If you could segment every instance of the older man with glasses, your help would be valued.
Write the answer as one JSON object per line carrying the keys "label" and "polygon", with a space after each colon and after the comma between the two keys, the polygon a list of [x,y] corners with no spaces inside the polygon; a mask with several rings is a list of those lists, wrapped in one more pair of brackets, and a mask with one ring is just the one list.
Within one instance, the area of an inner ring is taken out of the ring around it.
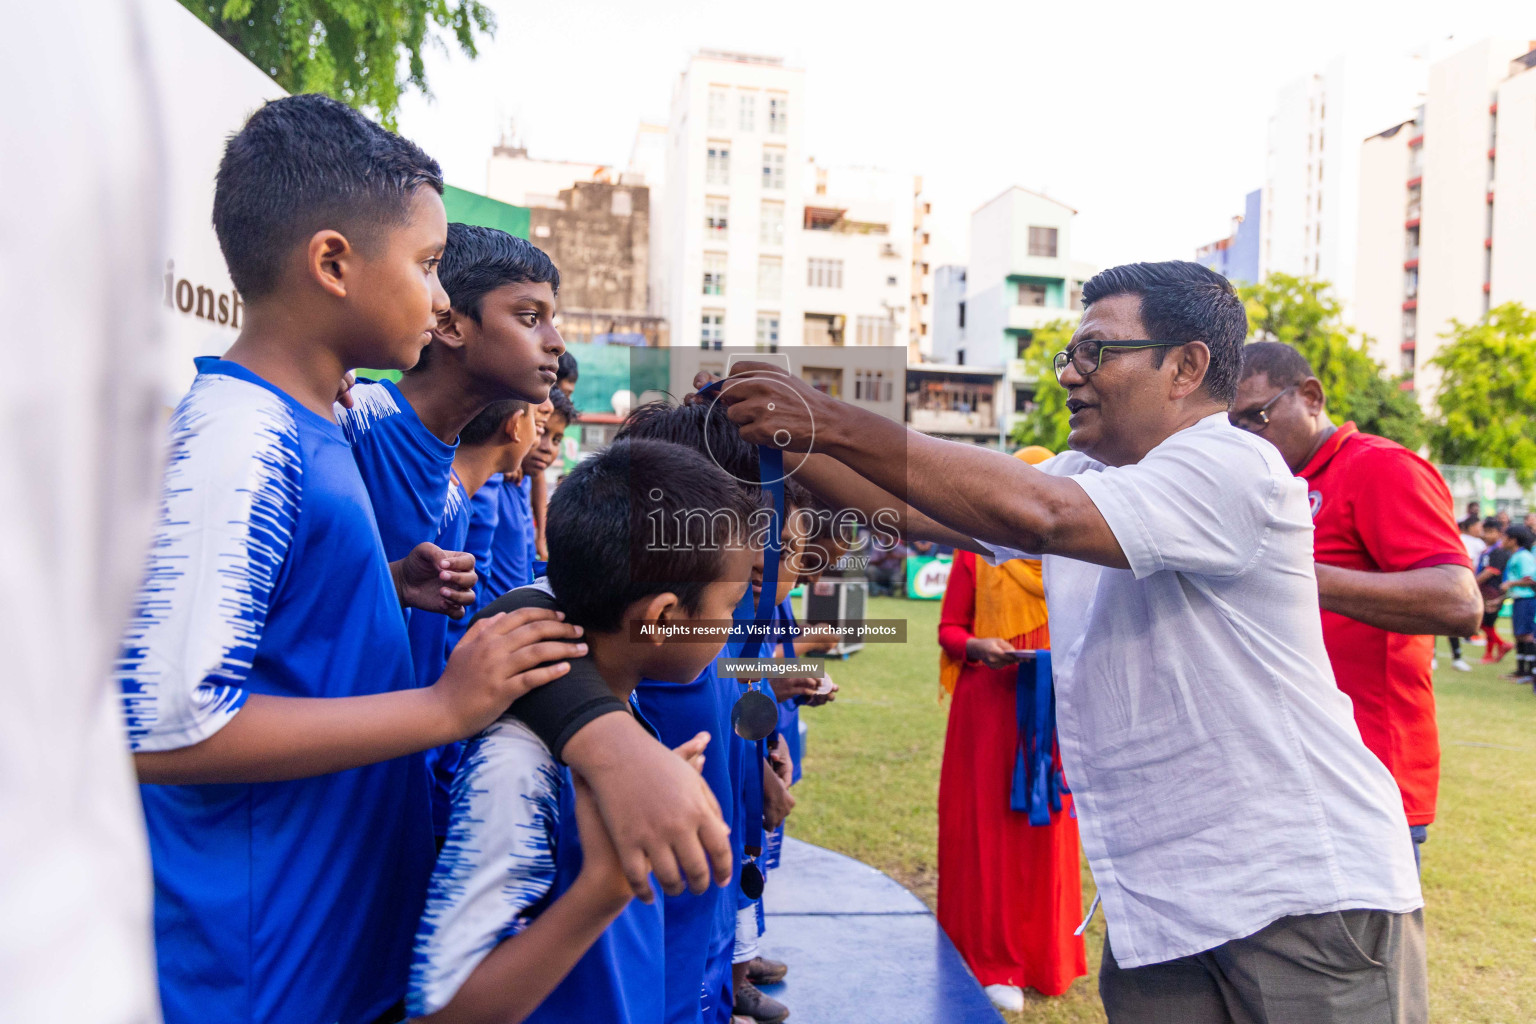
{"label": "older man with glasses", "polygon": [[1363,740],[1393,774],[1399,786],[1417,857],[1435,815],[1440,759],[1431,668],[1436,636],[1468,637],[1477,631],[1484,606],[1471,561],[1454,520],[1454,504],[1446,483],[1432,465],[1394,441],[1361,432],[1351,422],[1337,427],[1328,415],[1323,387],[1305,358],[1290,345],[1260,341],[1243,348],[1243,373],[1230,416],[1232,423],[1273,443],[1292,472],[1307,481],[1324,639],[1338,686],[1350,697]]}
{"label": "older man with glasses", "polygon": [[1228,423],[1247,327],[1243,305],[1225,278],[1190,262],[1112,267],[1083,286],[1085,310],[1070,347],[1056,358],[1058,380],[1069,392],[1071,451],[1034,468],[989,449],[927,437],[863,409],[840,403],[764,363],[739,366],[721,396],[748,440],[802,453],[797,478],[835,505],[886,517],[898,509],[909,532],[1003,559],[1042,555],[1054,649],[1060,754],[1077,803],[1080,831],[1109,924],[1099,986],[1110,1022],[1423,1022],[1428,1014],[1421,897],[1402,805],[1391,775],[1361,741],[1348,700],[1335,685],[1321,631],[1307,492],[1272,446]]}

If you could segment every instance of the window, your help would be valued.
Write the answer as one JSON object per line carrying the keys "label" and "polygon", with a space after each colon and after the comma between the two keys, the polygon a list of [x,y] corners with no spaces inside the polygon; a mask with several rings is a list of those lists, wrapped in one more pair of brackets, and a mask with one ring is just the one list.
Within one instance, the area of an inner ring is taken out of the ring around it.
{"label": "window", "polygon": [[958,305],[958,327],[963,329],[966,325],[966,303],[962,300]]}
{"label": "window", "polygon": [[758,313],[756,323],[756,345],[758,349],[772,352],[777,351],[780,328],[780,318],[778,313]]}
{"label": "window", "polygon": [[756,94],[749,92],[739,92],[738,97],[739,118],[738,127],[741,132],[755,132],[756,102]]}
{"label": "window", "polygon": [[706,233],[709,238],[717,240],[724,240],[728,234],[728,220],[729,204],[727,199],[715,197],[707,197],[705,204]]}
{"label": "window", "polygon": [[616,217],[630,217],[633,211],[632,194],[629,190],[615,190],[611,197],[611,214]]}
{"label": "window", "polygon": [[707,151],[706,180],[708,184],[717,185],[728,185],[730,173],[730,152],[728,147],[723,144],[711,144]]}
{"label": "window", "polygon": [[1029,306],[1042,307],[1046,305],[1046,289],[1043,285],[1020,283],[1018,287],[1018,306]]}
{"label": "window", "polygon": [[860,315],[856,322],[856,344],[863,346],[872,346],[889,345],[893,343],[895,326],[893,321],[885,317],[867,316]]}
{"label": "window", "polygon": [[787,130],[787,115],[788,97],[780,95],[768,97],[768,131],[773,134],[785,134]]}
{"label": "window", "polygon": [[758,262],[758,298],[764,300],[778,300],[782,293],[782,258],[775,256],[760,256]]}
{"label": "window", "polygon": [[723,346],[723,312],[706,310],[702,313],[701,324],[700,348],[718,350]]}
{"label": "window", "polygon": [[704,253],[703,294],[710,295],[723,295],[725,291],[725,278],[726,258],[724,254],[718,253]]}
{"label": "window", "polygon": [[777,202],[765,202],[761,205],[760,232],[760,243],[777,246],[782,245],[784,240],[784,204]]}
{"label": "window", "polygon": [[725,89],[711,88],[708,97],[708,129],[712,131],[723,131],[727,129],[727,113],[728,95]]}
{"label": "window", "polygon": [[893,382],[886,379],[883,371],[875,370],[855,370],[854,398],[859,401],[870,402],[888,402],[892,400],[893,390]]}
{"label": "window", "polygon": [[762,185],[763,189],[780,190],[785,189],[785,152],[782,148],[765,147],[763,151],[762,178]]}
{"label": "window", "polygon": [[1046,227],[1030,226],[1028,230],[1028,255],[1034,257],[1056,258],[1058,254],[1058,229],[1053,227]]}
{"label": "window", "polygon": [[807,285],[811,287],[832,288],[842,288],[843,261],[839,259],[830,259],[810,258],[808,264]]}
{"label": "window", "polygon": [[1418,287],[1418,270],[1414,268],[1405,271],[1405,298],[1409,299],[1413,299],[1417,297]]}

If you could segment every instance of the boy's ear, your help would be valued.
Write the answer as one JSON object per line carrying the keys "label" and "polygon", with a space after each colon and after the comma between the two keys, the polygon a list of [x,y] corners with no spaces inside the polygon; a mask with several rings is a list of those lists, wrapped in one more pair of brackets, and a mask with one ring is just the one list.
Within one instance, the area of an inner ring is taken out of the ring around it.
{"label": "boy's ear", "polygon": [[451,349],[462,348],[465,340],[466,326],[464,314],[450,307],[446,312],[440,315],[432,331],[433,341]]}
{"label": "boy's ear", "polygon": [[305,268],[307,276],[327,292],[338,298],[346,297],[350,275],[356,272],[352,264],[358,254],[343,234],[333,229],[324,229],[312,235],[307,246]]}
{"label": "boy's ear", "polygon": [[531,416],[526,408],[516,412],[505,420],[503,424],[503,431],[506,442],[514,444],[524,444],[527,439],[527,431],[531,426]]}
{"label": "boy's ear", "polygon": [[[685,617],[679,598],[673,592],[664,592],[652,595],[637,602],[629,610],[633,613],[626,617],[631,620],[637,619],[643,624],[652,624],[663,626],[680,621]],[[646,641],[657,647],[666,640],[662,630],[658,630],[646,635]]]}

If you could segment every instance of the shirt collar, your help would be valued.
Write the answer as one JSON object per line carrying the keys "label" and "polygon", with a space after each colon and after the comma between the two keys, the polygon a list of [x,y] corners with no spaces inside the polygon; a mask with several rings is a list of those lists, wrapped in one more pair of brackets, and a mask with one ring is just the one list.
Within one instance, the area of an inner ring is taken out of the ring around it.
{"label": "shirt collar", "polygon": [[1297,475],[1308,479],[1321,472],[1349,439],[1359,433],[1356,423],[1350,421],[1342,425],[1328,438]]}

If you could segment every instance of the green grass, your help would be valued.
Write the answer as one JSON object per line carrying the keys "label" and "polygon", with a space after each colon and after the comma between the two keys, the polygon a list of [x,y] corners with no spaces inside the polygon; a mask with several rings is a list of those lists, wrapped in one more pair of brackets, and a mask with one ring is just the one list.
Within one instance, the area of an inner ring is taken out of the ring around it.
{"label": "green grass", "polygon": [[[1442,640],[1436,683],[1443,758],[1438,815],[1423,854],[1432,1010],[1436,1024],[1512,1024],[1536,1020],[1536,830],[1536,695],[1498,678],[1512,667],[1512,656],[1495,669],[1476,665],[1482,648],[1465,647],[1475,669],[1470,673],[1453,672]],[[872,599],[869,616],[909,620],[908,643],[870,645],[830,671],[842,689],[835,704],[803,713],[810,725],[805,772],[790,830],[799,838],[846,853],[888,873],[933,906],[936,889],[936,794],[948,704],[937,701],[937,602]],[[1089,975],[1058,1000],[1035,999],[1011,1022],[1103,1022],[1095,980],[1105,926],[1100,913],[1088,932]],[[1085,867],[1085,906],[1093,888]]]}

